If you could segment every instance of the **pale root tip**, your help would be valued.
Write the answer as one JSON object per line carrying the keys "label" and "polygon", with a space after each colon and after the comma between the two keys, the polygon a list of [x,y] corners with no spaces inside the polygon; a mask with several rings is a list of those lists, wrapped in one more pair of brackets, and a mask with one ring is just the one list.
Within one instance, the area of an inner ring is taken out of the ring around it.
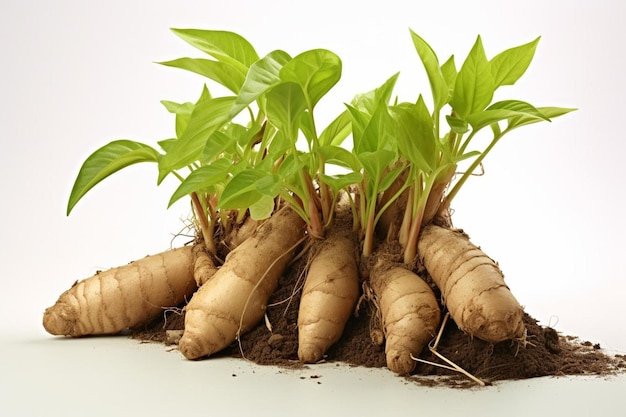
{"label": "pale root tip", "polygon": [[477,315],[472,317],[463,329],[463,331],[470,335],[491,343],[496,343],[508,340],[518,339],[523,337],[525,333],[525,326],[523,322],[523,310],[518,311],[506,312],[498,312],[501,314],[495,314],[492,312],[487,316]]}
{"label": "pale root tip", "polygon": [[414,370],[416,363],[411,357],[411,354],[407,351],[390,350],[386,354],[387,367],[393,372],[399,375],[408,375]]}
{"label": "pale root tip", "polygon": [[317,362],[322,359],[324,352],[319,347],[312,344],[303,345],[299,346],[298,351],[298,356],[299,360],[303,363],[313,363]]}
{"label": "pale root tip", "polygon": [[184,332],[178,343],[178,347],[181,353],[188,359],[193,360],[198,359],[209,354],[209,353],[203,351],[203,348],[197,336]]}
{"label": "pale root tip", "polygon": [[46,331],[52,335],[63,336],[74,336],[73,331],[73,321],[68,320],[68,310],[62,305],[57,304],[46,309],[43,318],[43,325]]}
{"label": "pale root tip", "polygon": [[523,321],[524,311],[507,287],[499,287],[491,290],[482,292],[479,296],[472,300],[471,308],[466,309],[467,313],[463,313],[460,328],[469,335],[476,337],[491,343],[496,343],[508,340],[522,338],[525,334],[525,327]]}

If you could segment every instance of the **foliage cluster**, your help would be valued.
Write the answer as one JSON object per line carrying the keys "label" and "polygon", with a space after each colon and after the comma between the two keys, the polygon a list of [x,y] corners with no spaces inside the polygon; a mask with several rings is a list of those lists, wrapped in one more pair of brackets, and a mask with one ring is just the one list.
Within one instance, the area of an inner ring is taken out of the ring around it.
{"label": "foliage cluster", "polygon": [[[397,236],[405,249],[405,262],[415,257],[420,228],[436,215],[446,210],[461,188],[503,136],[519,127],[557,117],[573,110],[559,107],[537,107],[520,100],[509,99],[494,102],[494,94],[500,87],[512,85],[525,73],[534,55],[539,39],[506,50],[488,59],[480,35],[458,69],[453,55],[442,63],[430,45],[414,31],[410,33],[416,51],[425,69],[430,85],[430,102],[421,94],[412,102],[400,102],[392,95],[399,74],[395,74],[371,91],[356,95],[327,126],[319,127],[314,113],[320,101],[341,79],[342,60],[326,48],[309,50],[293,56],[282,50],[274,50],[261,57],[247,40],[234,32],[190,29],[172,29],[176,35],[208,56],[201,58],[180,58],[160,64],[197,73],[224,87],[230,95],[214,97],[205,83],[196,102],[161,101],[167,111],[174,115],[176,137],[158,142],[160,149],[132,140],[115,140],[95,151],[81,167],[70,196],[67,212],[96,184],[118,170],[138,162],[154,162],[158,168],[158,184],[169,174],[179,178],[180,184],[171,197],[169,205],[189,195],[198,226],[210,251],[215,252],[213,237],[216,224],[228,228],[230,222],[238,222],[248,215],[258,220],[270,217],[280,201],[288,203],[306,222],[310,236],[321,238],[332,225],[337,198],[343,190],[350,197],[355,229],[361,233],[365,257],[372,252],[374,228],[384,212],[403,194],[408,195],[403,222]],[[473,149],[471,145],[480,131],[489,137],[485,149]],[[460,162],[468,165],[462,174],[455,175]],[[351,150],[344,145],[349,136],[352,140]]]}

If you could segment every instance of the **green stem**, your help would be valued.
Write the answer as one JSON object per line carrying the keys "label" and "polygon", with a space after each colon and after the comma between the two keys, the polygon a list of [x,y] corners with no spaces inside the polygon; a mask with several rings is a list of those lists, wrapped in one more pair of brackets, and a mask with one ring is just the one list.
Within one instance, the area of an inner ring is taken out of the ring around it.
{"label": "green stem", "polygon": [[214,239],[213,237],[214,233],[214,221],[208,219],[206,212],[203,206],[197,193],[193,192],[191,195],[195,215],[200,225],[201,231],[206,249],[212,254],[215,255],[217,251]]}
{"label": "green stem", "polygon": [[425,179],[419,178],[417,179],[414,186],[415,193],[413,217],[407,244],[405,247],[404,256],[404,261],[406,265],[412,263],[417,253],[417,244],[421,228],[423,224],[424,214],[425,208],[430,194],[433,187],[435,175],[433,175]]}
{"label": "green stem", "polygon": [[366,181],[365,176],[361,181],[359,188],[358,194],[359,200],[359,207],[358,205],[359,213],[359,223],[362,231],[366,229],[366,198],[365,194],[366,188]]}
{"label": "green stem", "polygon": [[314,114],[313,112],[313,108],[309,106],[309,110],[311,122],[311,127],[313,136],[312,139],[312,148],[310,145],[309,148],[310,153],[314,153],[313,152],[318,150],[319,149],[319,145],[317,132]]}
{"label": "green stem", "polygon": [[424,211],[424,205],[422,205],[418,208],[418,212],[412,224],[406,247],[404,253],[404,263],[409,265],[413,261],[417,253],[417,244],[419,233],[421,227]]}
{"label": "green stem", "polygon": [[372,215],[368,216],[367,225],[365,230],[365,234],[362,254],[364,258],[366,258],[371,255],[373,251],[374,233],[374,213],[370,213]]}
{"label": "green stem", "polygon": [[406,247],[408,243],[412,220],[413,219],[412,212],[413,214],[414,195],[415,191],[413,186],[409,190],[409,192],[399,233],[398,238],[400,244],[404,247]]}
{"label": "green stem", "polygon": [[330,194],[333,196],[331,203],[332,210],[330,211],[328,219],[324,219],[325,222],[323,226],[324,226],[324,230],[328,230],[328,229],[332,224],[334,220],[335,216],[335,212],[334,208],[336,207],[338,199],[339,199],[340,193],[334,193]]}
{"label": "green stem", "polygon": [[[386,196],[388,191],[392,191],[393,192],[393,193],[378,210],[378,213],[376,213],[376,218],[373,220],[376,225],[380,219],[387,209],[398,200],[403,193],[409,188],[410,181],[408,181],[409,175],[403,175],[407,172],[407,168],[405,166],[403,173],[398,176],[391,187],[387,188],[383,193],[383,200]],[[393,189],[396,184],[402,184],[397,190],[393,191]]]}
{"label": "green stem", "polygon": [[[320,180],[318,175],[318,183],[321,203],[322,215],[322,219],[325,224],[329,224],[330,220],[333,216],[334,209],[334,205],[333,200],[335,200],[332,192],[331,194],[330,188],[327,184]],[[325,174],[325,162],[322,156],[320,154],[319,159],[319,163],[318,174]]]}
{"label": "green stem", "polygon": [[[455,149],[455,155],[462,155],[466,152],[467,147],[475,135],[478,131],[472,131],[459,149]],[[461,143],[461,139],[462,135],[461,137],[460,135],[458,143]]]}
{"label": "green stem", "polygon": [[296,194],[296,198],[292,195],[288,193],[281,193],[281,198],[299,215],[306,224],[309,224],[309,220],[307,214],[303,208],[302,200],[298,198]]}
{"label": "green stem", "polygon": [[486,156],[507,131],[505,131],[497,135],[495,135],[491,142],[487,147],[474,161],[470,166],[463,174],[450,191],[446,196],[441,205],[439,212],[446,210],[449,208],[452,201],[458,193],[461,188],[474,171],[482,162]]}
{"label": "green stem", "polygon": [[321,220],[319,214],[317,206],[314,199],[310,198],[309,203],[308,209],[309,215],[309,232],[312,237],[319,239],[324,239],[324,228]]}
{"label": "green stem", "polygon": [[406,190],[409,186],[408,182],[405,182],[402,186],[378,211],[374,220],[375,225],[379,223],[378,222],[380,218],[384,213]]}
{"label": "green stem", "polygon": [[353,217],[353,233],[357,233],[359,229],[359,217],[357,211],[356,203],[352,198],[350,194],[348,192],[348,196],[350,203],[351,210]]}
{"label": "green stem", "polygon": [[306,170],[302,169],[301,172],[301,177],[304,184],[303,184],[306,188],[307,201],[305,205],[309,218],[309,231],[313,237],[321,239],[324,237],[324,231],[323,222],[320,216],[320,204],[319,197],[316,192],[313,184],[312,179]]}
{"label": "green stem", "polygon": [[378,183],[374,183],[374,188],[371,193],[368,199],[367,203],[367,207],[365,213],[366,219],[365,232],[363,252],[362,252],[364,257],[368,257],[373,251],[374,236],[376,207],[378,192]]}
{"label": "green stem", "polygon": [[434,111],[432,115],[432,118],[434,122],[434,126],[435,138],[439,138],[440,126],[440,110],[442,109],[434,109]]}
{"label": "green stem", "polygon": [[440,211],[440,207],[444,199],[444,195],[445,191],[453,177],[456,171],[456,165],[454,164],[449,166],[446,171],[441,170],[438,175],[434,175],[435,179],[428,196],[425,205],[424,214],[422,219],[425,224],[429,223]]}
{"label": "green stem", "polygon": [[180,175],[177,171],[172,171],[172,174],[182,182],[183,180],[184,182],[184,177]]}

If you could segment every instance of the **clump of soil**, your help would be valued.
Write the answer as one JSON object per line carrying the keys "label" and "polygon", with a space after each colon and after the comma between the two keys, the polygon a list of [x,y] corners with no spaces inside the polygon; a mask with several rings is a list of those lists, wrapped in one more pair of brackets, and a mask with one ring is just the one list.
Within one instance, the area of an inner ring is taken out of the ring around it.
{"label": "clump of soil", "polygon": [[[493,344],[472,338],[460,331],[453,321],[449,319],[436,351],[482,381],[490,382],[548,376],[579,375],[608,375],[626,370],[626,355],[608,356],[598,345],[569,336],[560,335],[555,329],[542,326],[527,313],[524,318],[528,334],[525,344],[509,341]],[[289,274],[282,277],[277,290],[268,303],[267,319],[224,350],[218,355],[247,359],[258,364],[289,367],[302,367],[297,357],[297,314],[303,277],[301,273],[304,265],[293,265]],[[327,353],[325,360],[331,362],[342,362],[352,366],[375,367],[385,367],[384,346],[375,345],[370,338],[370,322],[373,310],[367,302],[363,302],[347,324],[342,337]],[[406,378],[421,384],[443,384],[456,387],[473,386],[473,382],[461,374],[430,364],[418,362],[413,373]],[[131,336],[138,339],[165,343],[172,330],[182,330],[184,325],[184,314],[182,310],[168,312],[160,319],[141,329],[137,329]],[[428,362],[443,363],[425,347],[420,358]],[[441,376],[434,379],[427,376]]]}

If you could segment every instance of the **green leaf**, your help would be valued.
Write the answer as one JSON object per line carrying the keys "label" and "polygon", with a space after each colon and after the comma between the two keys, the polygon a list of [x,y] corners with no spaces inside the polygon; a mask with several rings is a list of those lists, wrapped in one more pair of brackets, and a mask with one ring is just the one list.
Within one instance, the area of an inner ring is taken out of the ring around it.
{"label": "green leaf", "polygon": [[159,62],[159,64],[171,67],[183,69],[202,75],[222,85],[237,95],[244,82],[247,71],[242,71],[240,66],[236,66],[229,63],[205,59],[195,58],[181,58],[175,60]]}
{"label": "green leaf", "polygon": [[356,95],[351,102],[351,106],[362,112],[363,114],[371,116],[381,104],[388,105],[396,82],[399,76],[398,72],[388,79],[379,87],[369,92]]}
{"label": "green leaf", "polygon": [[449,96],[449,90],[436,54],[429,44],[422,38],[414,32],[411,31],[413,42],[416,49],[425,68],[431,88],[434,105],[434,111],[437,112],[448,102]]}
{"label": "green leaf", "polygon": [[320,99],[341,79],[342,65],[340,58],[332,52],[324,49],[316,49],[304,52],[296,56],[281,69],[280,74],[281,79],[286,82],[290,81],[300,85],[305,95],[307,103],[307,108],[311,111]]}
{"label": "green leaf", "polygon": [[167,153],[173,146],[173,145],[177,140],[177,138],[171,138],[167,139],[161,140],[157,142],[163,151]]}
{"label": "green leaf", "polygon": [[174,192],[170,199],[168,206],[169,207],[181,198],[194,192],[207,191],[212,192],[214,186],[226,180],[232,168],[232,161],[225,159],[218,159],[210,164],[201,167],[193,171],[185,178]]}
{"label": "green leaf", "polygon": [[441,66],[441,71],[445,80],[446,84],[448,87],[448,102],[452,98],[453,90],[456,80],[458,72],[457,71],[454,59],[454,54]]}
{"label": "green leaf", "polygon": [[484,127],[500,121],[509,119],[518,116],[528,116],[546,121],[550,121],[550,119],[529,103],[517,100],[507,100],[495,103],[483,111],[467,116],[466,120],[472,127],[474,131],[478,131]]}
{"label": "green leaf", "polygon": [[[233,138],[240,147],[244,148],[248,148],[252,147],[257,139],[261,129],[262,129],[262,125],[254,123],[251,124],[247,127],[240,124],[235,123],[231,121],[231,122],[224,126],[224,128],[220,131],[222,131],[231,138]],[[232,151],[237,151],[234,147]]]}
{"label": "green leaf", "polygon": [[552,107],[537,107],[537,110],[542,114],[551,120],[555,118],[569,113],[578,110],[574,108]]}
{"label": "green leaf", "polygon": [[213,57],[219,61],[228,63],[238,68],[240,72],[245,73],[252,64],[259,59],[258,55],[252,45],[244,38],[240,35],[233,32],[224,31],[189,29],[178,29],[172,28],[172,32],[191,45]]}
{"label": "green leaf", "polygon": [[544,119],[546,121],[550,121],[550,118],[545,115],[531,104],[520,100],[504,100],[492,104],[485,110],[492,110],[503,109],[515,111],[521,113],[530,115]]}
{"label": "green leaf", "polygon": [[171,148],[159,161],[159,183],[172,171],[183,167],[200,159],[203,150],[207,141],[211,135],[231,119],[229,115],[230,111],[235,100],[235,97],[220,97],[217,98],[201,100],[195,105],[187,127],[179,139],[179,140],[172,144]]}
{"label": "green leaf", "polygon": [[436,164],[436,140],[434,130],[434,123],[429,111],[421,95],[416,104],[404,104],[392,107],[392,112],[396,121],[396,137],[398,149],[402,156],[425,172],[431,172],[434,168]]}
{"label": "green leaf", "polygon": [[491,70],[489,62],[486,57],[480,36],[479,36],[463,64],[457,76],[454,89],[451,105],[458,117],[463,118],[469,115],[480,111],[486,108],[492,100],[496,85]]}
{"label": "green leaf", "polygon": [[380,149],[392,150],[396,142],[394,139],[394,124],[389,113],[387,106],[388,105],[381,103],[365,126],[359,137],[353,133],[354,151],[358,154],[365,152],[374,152]]}
{"label": "green leaf", "polygon": [[[509,131],[522,126],[546,120],[543,118],[539,117],[528,114],[523,115],[519,115],[511,118],[507,126],[507,130]],[[578,109],[573,108],[548,107],[537,107],[537,110],[543,115],[551,120],[551,119],[567,114]]]}
{"label": "green leaf", "polygon": [[219,202],[220,209],[247,209],[265,196],[275,197],[278,193],[278,178],[270,173],[258,169],[248,168],[235,175],[228,183],[222,192]]}
{"label": "green leaf", "polygon": [[346,168],[357,172],[361,167],[359,162],[355,155],[346,149],[339,146],[329,145],[319,146],[318,151],[326,163],[329,164]]}
{"label": "green leaf", "polygon": [[297,139],[300,119],[307,106],[304,94],[300,85],[292,82],[283,82],[269,91],[266,96],[266,108],[268,120],[275,126],[285,132],[286,138],[294,143]]}
{"label": "green leaf", "polygon": [[348,137],[351,131],[351,119],[350,113],[345,109],[341,114],[334,119],[322,132],[319,138],[319,142],[321,146],[329,145],[338,146],[342,144],[344,140]]}
{"label": "green leaf", "polygon": [[76,204],[91,188],[110,175],[130,165],[141,162],[157,162],[160,154],[150,146],[137,142],[129,140],[117,140],[109,143],[98,149],[87,158],[81,167],[70,194],[67,209],[68,216]]}
{"label": "green leaf", "polygon": [[492,104],[485,110],[502,109],[506,109],[521,112],[532,114],[537,116],[544,117],[544,116],[539,110],[529,103],[519,100],[504,100]]}
{"label": "green leaf", "polygon": [[[313,116],[313,113],[305,110],[302,114],[300,121],[299,127],[305,138],[310,147],[312,147],[312,145],[317,139],[317,135],[315,123]],[[306,105],[306,98],[305,100],[305,107]]]}
{"label": "green leaf", "polygon": [[237,138],[230,135],[222,131],[216,131],[208,139],[202,152],[201,162],[206,163],[210,163],[217,158],[222,156],[225,152],[232,155],[234,152],[233,148],[236,144]]}
{"label": "green leaf", "polygon": [[254,220],[261,220],[269,218],[273,212],[275,207],[275,203],[274,198],[266,195],[263,196],[249,207],[250,216]]}
{"label": "green leaf", "polygon": [[374,152],[364,152],[356,155],[368,176],[375,181],[379,182],[382,178],[385,169],[395,161],[396,157],[395,153],[385,149],[381,149]]}
{"label": "green leaf", "polygon": [[503,85],[513,85],[525,72],[529,66],[534,56],[536,48],[540,38],[540,36],[531,42],[520,46],[508,49],[495,56],[490,62],[496,88]]}
{"label": "green leaf", "polygon": [[325,184],[329,186],[336,192],[340,190],[350,186],[354,184],[358,184],[362,180],[363,176],[360,172],[349,172],[351,173],[343,174],[328,175],[326,174],[319,174],[320,180]]}
{"label": "green leaf", "polygon": [[464,120],[451,116],[446,116],[446,119],[452,131],[459,134],[463,134],[469,131],[469,129],[468,122]]}
{"label": "green leaf", "polygon": [[279,75],[281,68],[292,59],[287,53],[281,50],[275,50],[251,65],[244,82],[234,103],[230,113],[231,117],[235,116],[242,110],[252,103],[269,90],[280,83],[281,79]]}
{"label": "green leaf", "polygon": [[396,180],[404,170],[405,166],[402,165],[394,168],[389,171],[384,177],[380,183],[378,192],[386,191]]}
{"label": "green leaf", "polygon": [[353,152],[357,153],[356,149],[361,141],[365,128],[371,119],[371,115],[366,113],[362,110],[349,104],[346,104],[347,111],[349,112],[351,119],[352,132],[353,144]]}
{"label": "green leaf", "polygon": [[267,173],[267,174],[262,176],[255,182],[256,190],[266,196],[275,197],[279,194],[280,190],[278,176]]}
{"label": "green leaf", "polygon": [[182,108],[186,108],[193,109],[193,103],[182,103],[184,104],[174,102],[172,101],[165,100],[161,100],[161,103],[166,109],[169,113],[176,114],[180,112]]}
{"label": "green leaf", "polygon": [[295,178],[298,173],[302,170],[304,164],[299,154],[289,153],[284,160],[280,165],[278,172],[279,177],[288,182],[292,182],[291,179]]}
{"label": "green leaf", "polygon": [[[287,137],[287,133],[283,130],[276,130],[274,134],[271,135],[270,141],[266,144],[265,149],[265,154],[263,157],[264,160],[268,159],[275,162],[283,158],[286,152],[293,149],[293,139]],[[259,150],[259,152],[264,152],[263,150]]]}
{"label": "green leaf", "polygon": [[394,130],[393,123],[389,114],[388,107],[390,96],[398,76],[397,73],[386,81],[378,88],[368,93],[356,96],[351,105],[346,105],[351,116],[353,144],[353,153],[358,154],[365,152],[372,152],[382,148],[392,149],[395,141],[393,139]]}
{"label": "green leaf", "polygon": [[486,110],[472,114],[466,117],[467,121],[471,126],[474,132],[475,132],[485,127],[501,121],[505,120],[521,114],[513,110],[505,109],[495,109],[491,110]]}
{"label": "green leaf", "polygon": [[186,128],[194,108],[194,104],[189,102],[181,104],[175,103],[170,101],[162,100],[161,102],[166,108],[170,113],[176,114],[176,133],[177,137],[180,137]]}

